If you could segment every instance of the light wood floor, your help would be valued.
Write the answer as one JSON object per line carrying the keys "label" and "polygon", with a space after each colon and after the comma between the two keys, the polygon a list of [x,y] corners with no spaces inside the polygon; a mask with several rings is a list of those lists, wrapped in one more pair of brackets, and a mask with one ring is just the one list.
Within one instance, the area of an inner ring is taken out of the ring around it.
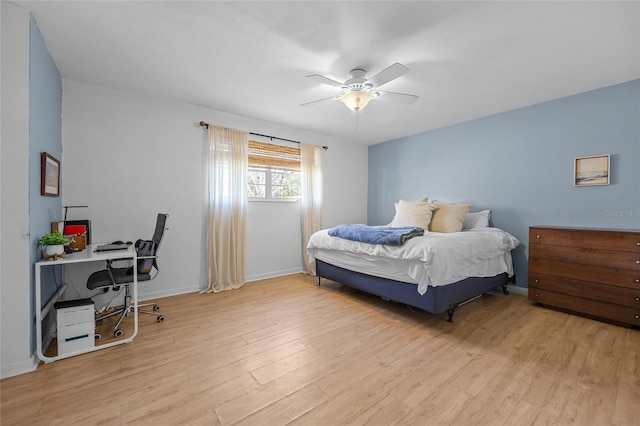
{"label": "light wood floor", "polygon": [[142,315],[140,333],[133,343],[39,366],[36,372],[1,380],[1,425],[141,424],[160,425],[475,425],[640,425],[640,332],[535,306],[520,295],[489,294],[457,309],[454,324],[445,322],[446,315],[433,315],[388,302],[325,280],[319,289],[312,278],[301,274],[246,284],[242,289],[216,294],[189,294],[158,300],[167,319],[163,324]]}

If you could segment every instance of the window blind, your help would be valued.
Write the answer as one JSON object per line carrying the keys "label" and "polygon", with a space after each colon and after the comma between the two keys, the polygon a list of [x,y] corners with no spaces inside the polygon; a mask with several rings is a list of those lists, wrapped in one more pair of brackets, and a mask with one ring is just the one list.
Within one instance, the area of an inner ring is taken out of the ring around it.
{"label": "window blind", "polygon": [[249,167],[274,167],[291,170],[300,171],[300,151],[299,147],[293,147],[248,140],[248,159]]}

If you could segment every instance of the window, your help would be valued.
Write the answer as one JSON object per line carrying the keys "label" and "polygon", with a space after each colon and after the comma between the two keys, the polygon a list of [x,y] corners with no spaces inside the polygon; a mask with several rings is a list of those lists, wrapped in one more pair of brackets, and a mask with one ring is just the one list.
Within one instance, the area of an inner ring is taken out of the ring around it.
{"label": "window", "polygon": [[249,199],[280,200],[299,200],[301,196],[300,148],[260,142],[249,140],[248,145],[248,169],[247,178],[248,186],[247,190]]}

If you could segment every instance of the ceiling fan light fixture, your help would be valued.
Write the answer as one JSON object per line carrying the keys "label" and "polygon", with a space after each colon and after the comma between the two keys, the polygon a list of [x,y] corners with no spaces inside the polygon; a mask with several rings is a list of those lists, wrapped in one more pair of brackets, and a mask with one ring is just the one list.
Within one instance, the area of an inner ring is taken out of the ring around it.
{"label": "ceiling fan light fixture", "polygon": [[371,99],[375,97],[374,93],[366,91],[351,91],[341,95],[340,99],[344,104],[348,108],[352,110],[357,111],[365,108]]}

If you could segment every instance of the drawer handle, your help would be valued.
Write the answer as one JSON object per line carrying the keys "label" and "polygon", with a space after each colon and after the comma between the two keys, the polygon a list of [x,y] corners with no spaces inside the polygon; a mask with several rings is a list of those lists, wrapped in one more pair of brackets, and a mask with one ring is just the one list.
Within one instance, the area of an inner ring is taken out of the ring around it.
{"label": "drawer handle", "polygon": [[640,283],[640,279],[636,278],[635,281],[635,283]]}
{"label": "drawer handle", "polygon": [[84,335],[75,336],[75,337],[66,338],[65,341],[66,342],[68,342],[81,339],[88,338],[89,336],[88,334],[84,334]]}
{"label": "drawer handle", "polygon": [[536,278],[535,283],[539,283],[539,280],[537,279]]}
{"label": "drawer handle", "polygon": [[[539,239],[540,237],[540,235],[536,235],[536,238]],[[640,245],[640,242],[637,244]]]}
{"label": "drawer handle", "polygon": [[635,319],[640,319],[640,316],[639,315],[635,315]]}
{"label": "drawer handle", "polygon": [[539,294],[537,293],[536,292],[535,297],[539,297]]}
{"label": "drawer handle", "polygon": [[640,301],[640,297],[635,297],[635,301]]}

